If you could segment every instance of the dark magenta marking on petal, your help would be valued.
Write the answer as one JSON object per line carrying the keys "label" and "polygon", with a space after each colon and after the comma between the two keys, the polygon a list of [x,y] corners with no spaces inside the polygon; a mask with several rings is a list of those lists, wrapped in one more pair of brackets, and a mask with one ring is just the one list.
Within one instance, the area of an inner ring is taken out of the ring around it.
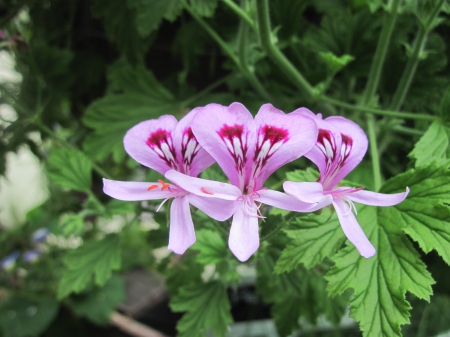
{"label": "dark magenta marking on petal", "polygon": [[[254,160],[260,168],[264,166],[269,158],[273,155],[281,144],[279,144],[280,142],[285,143],[288,139],[289,132],[284,129],[269,125],[265,125],[261,128],[260,128],[255,152],[254,156]],[[276,148],[273,147],[277,144]]]}
{"label": "dark magenta marking on petal", "polygon": [[225,125],[220,129],[218,133],[219,135],[225,143],[229,152],[235,161],[236,167],[238,171],[243,172],[245,165],[248,148],[247,144],[243,141],[244,131],[244,126],[236,124],[232,126]]}
{"label": "dark magenta marking on petal", "polygon": [[165,161],[168,166],[174,169],[178,170],[178,166],[176,160],[176,153],[173,144],[171,133],[166,130],[158,129],[149,135],[146,141],[147,146],[149,146],[161,159]]}
{"label": "dark magenta marking on petal", "polygon": [[181,151],[184,168],[186,174],[189,174],[190,168],[193,161],[198,152],[200,151],[201,147],[194,135],[190,126],[183,131],[182,143],[181,146]]}

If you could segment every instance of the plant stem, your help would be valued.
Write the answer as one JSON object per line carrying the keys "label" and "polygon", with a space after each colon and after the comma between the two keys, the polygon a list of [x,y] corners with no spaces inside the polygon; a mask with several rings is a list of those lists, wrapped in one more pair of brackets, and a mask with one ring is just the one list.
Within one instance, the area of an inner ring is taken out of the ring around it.
{"label": "plant stem", "polygon": [[186,9],[191,15],[205,30],[219,45],[222,49],[230,58],[237,66],[242,73],[251,84],[259,95],[266,100],[268,99],[270,100],[268,93],[266,91],[255,76],[254,73],[249,70],[246,63],[242,63],[240,59],[236,57],[235,53],[231,49],[227,43],[217,34],[215,30],[193,11],[188,4],[185,3],[184,5]]}
{"label": "plant stem", "polygon": [[266,100],[266,101],[271,102],[272,98],[259,81],[252,70],[249,69],[247,61],[248,33],[248,26],[244,24],[242,20],[239,27],[238,38],[238,55],[240,63],[240,68],[244,75],[249,81],[253,86],[260,96]]}
{"label": "plant stem", "polygon": [[230,74],[223,77],[209,85],[205,88],[199,92],[190,97],[185,100],[180,104],[182,108],[187,107],[199,99],[227,81],[234,76],[234,74]]}
{"label": "plant stem", "polygon": [[403,72],[389,109],[396,111],[400,109],[406,97],[417,69],[421,54],[425,47],[429,33],[431,32],[434,19],[436,18],[446,0],[440,0],[436,4],[424,25],[419,25],[419,31],[415,39],[411,56],[408,61]]}
{"label": "plant stem", "polygon": [[387,110],[373,108],[366,106],[349,104],[327,96],[322,96],[321,100],[337,106],[339,106],[350,110],[359,111],[363,111],[372,114],[392,117],[406,119],[420,120],[431,121],[435,121],[441,119],[437,116],[434,116],[426,114],[421,114],[409,112],[403,112]]}
{"label": "plant stem", "polygon": [[[368,81],[364,93],[362,103],[363,106],[368,106],[372,105],[379,82],[387,51],[395,23],[398,9],[401,0],[392,0],[389,9],[385,16],[384,22],[370,71]],[[371,155],[374,178],[374,187],[377,192],[381,186],[381,173],[375,126],[375,117],[371,114],[366,115],[369,140],[369,146]]]}
{"label": "plant stem", "polygon": [[256,0],[258,28],[261,47],[284,74],[303,92],[310,98],[315,97],[314,89],[305,78],[274,44],[271,38],[271,30],[268,5],[268,0]]}
{"label": "plant stem", "polygon": [[184,7],[189,13],[202,27],[216,42],[222,49],[239,68],[240,68],[240,64],[238,59],[227,43],[216,33],[216,31],[191,9],[191,8],[185,1],[184,3]]}
{"label": "plant stem", "polygon": [[222,0],[225,4],[239,16],[247,25],[251,27],[253,31],[257,32],[257,28],[254,21],[252,19],[249,15],[231,0]]}

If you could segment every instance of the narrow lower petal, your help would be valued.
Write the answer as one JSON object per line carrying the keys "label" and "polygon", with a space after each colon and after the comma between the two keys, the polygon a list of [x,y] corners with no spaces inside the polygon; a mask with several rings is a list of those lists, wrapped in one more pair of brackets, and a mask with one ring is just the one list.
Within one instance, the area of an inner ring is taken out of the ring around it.
{"label": "narrow lower petal", "polygon": [[405,192],[394,194],[386,194],[378,193],[370,191],[362,190],[355,192],[346,194],[345,197],[350,200],[356,202],[367,205],[376,206],[390,206],[398,204],[402,202],[407,196],[409,192],[409,188],[407,187]]}
{"label": "narrow lower petal", "polygon": [[119,200],[130,201],[153,200],[170,198],[175,195],[169,189],[165,187],[163,191],[161,183],[155,182],[128,182],[111,180],[107,179],[103,179],[103,189],[104,193],[114,198]]}
{"label": "narrow lower petal", "polygon": [[259,247],[259,230],[256,205],[255,204],[252,211],[249,215],[244,209],[244,205],[242,202],[239,208],[237,208],[234,214],[229,238],[229,248],[237,258],[239,261],[243,262],[249,259]]}
{"label": "narrow lower petal", "polygon": [[225,183],[192,177],[181,173],[174,170],[169,170],[165,175],[166,178],[176,184],[183,189],[189,192],[202,197],[209,198],[215,198],[227,200],[236,200],[242,193],[239,188],[233,185]]}
{"label": "narrow lower petal", "polygon": [[[307,203],[300,200],[293,196],[280,192],[272,190],[259,190],[256,194],[259,196],[254,197],[254,200],[262,203],[282,209],[291,211],[302,212],[310,212],[318,209],[314,207],[318,205],[318,202],[312,203]],[[328,204],[331,204],[331,199],[330,201]]]}
{"label": "narrow lower petal", "polygon": [[207,198],[191,194],[186,197],[189,199],[189,203],[196,207],[210,217],[216,220],[220,221],[224,221],[230,218],[234,213],[239,202],[232,200],[227,200],[215,198]]}
{"label": "narrow lower petal", "polygon": [[345,234],[348,239],[357,249],[360,254],[361,255],[366,258],[372,257],[376,252],[375,248],[373,246],[367,238],[365,234],[356,219],[354,215],[347,205],[339,198],[334,198],[333,203],[340,222],[342,228]]}
{"label": "narrow lower petal", "polygon": [[321,201],[324,195],[323,185],[319,183],[315,182],[296,182],[286,181],[283,185],[284,191],[290,195],[294,196],[301,201],[308,203],[316,203]]}
{"label": "narrow lower petal", "polygon": [[173,200],[170,211],[170,216],[169,239],[168,249],[178,254],[183,254],[189,247],[195,243],[196,239],[193,221],[190,212],[188,197],[178,197]]}

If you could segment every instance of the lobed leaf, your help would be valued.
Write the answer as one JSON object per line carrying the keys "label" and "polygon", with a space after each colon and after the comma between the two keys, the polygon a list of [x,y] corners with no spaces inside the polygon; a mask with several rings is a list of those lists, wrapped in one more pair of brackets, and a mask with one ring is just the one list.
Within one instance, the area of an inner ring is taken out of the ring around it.
{"label": "lobed leaf", "polygon": [[194,250],[198,250],[197,261],[203,265],[214,264],[221,262],[226,258],[228,254],[228,250],[226,242],[222,238],[219,233],[211,230],[207,230],[203,229],[196,232],[197,239],[192,249]]}
{"label": "lobed leaf", "polygon": [[80,151],[72,149],[59,149],[54,151],[53,151],[48,160],[48,174],[51,180],[58,185],[79,191],[84,191],[86,192],[90,190],[91,182],[91,161]]}
{"label": "lobed leaf", "polygon": [[329,282],[328,289],[332,295],[339,294],[350,288],[354,288],[354,297],[350,303],[351,307],[350,314],[358,321],[365,336],[401,336],[400,326],[409,323],[410,304],[405,299],[406,291],[428,301],[432,292],[431,285],[435,282],[409,240],[403,235],[403,231],[416,240],[425,252],[435,249],[449,264],[448,248],[450,243],[449,219],[450,185],[450,172],[446,167],[433,163],[397,176],[384,184],[382,193],[395,193],[409,185],[411,190],[406,200],[393,207],[363,207],[357,217],[366,234],[377,250],[377,254],[369,259],[362,258],[353,246],[349,246],[334,256],[335,266],[328,272],[326,277]]}
{"label": "lobed leaf", "polygon": [[224,337],[228,329],[228,324],[232,323],[233,321],[230,311],[230,305],[226,288],[220,281],[213,281],[206,283],[197,283],[184,286],[180,288],[178,294],[173,297],[170,304],[171,309],[176,312],[186,312],[178,323],[177,328],[179,337],[204,337],[210,328],[217,337]]}
{"label": "lobed leaf", "polygon": [[290,240],[287,245],[283,250],[281,255],[276,264],[275,269],[275,273],[280,273],[293,270],[297,267],[299,263],[303,263],[306,268],[311,268],[324,260],[324,258],[332,256],[341,246],[345,239],[345,236],[335,213],[330,211],[324,210],[320,216],[313,214],[297,219],[297,223],[293,229],[286,229],[285,232]]}
{"label": "lobed leaf", "polygon": [[449,145],[450,141],[450,128],[445,125],[440,121],[433,122],[425,133],[416,144],[414,148],[409,155],[409,157],[414,158],[416,167],[426,165],[433,161],[444,161],[448,158],[450,158],[450,149]]}
{"label": "lobed leaf", "polygon": [[63,275],[58,288],[58,298],[61,299],[73,292],[81,292],[88,284],[94,275],[96,285],[103,286],[111,276],[111,271],[119,269],[121,264],[120,247],[120,238],[114,235],[110,235],[101,240],[86,243],[76,249],[69,252],[64,259],[67,269]]}

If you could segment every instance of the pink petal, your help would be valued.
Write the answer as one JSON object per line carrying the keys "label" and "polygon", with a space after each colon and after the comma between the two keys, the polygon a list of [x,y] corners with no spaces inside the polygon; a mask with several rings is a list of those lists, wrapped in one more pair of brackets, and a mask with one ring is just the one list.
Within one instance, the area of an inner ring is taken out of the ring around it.
{"label": "pink petal", "polygon": [[229,238],[229,248],[241,263],[248,260],[259,247],[259,230],[256,205],[254,205],[251,215],[247,214],[244,210],[244,205],[243,203],[237,208],[234,214]]}
{"label": "pink petal", "polygon": [[242,195],[240,189],[233,185],[225,183],[192,177],[183,174],[174,170],[169,170],[171,171],[166,172],[165,177],[186,191],[202,197],[209,198],[217,198],[221,199],[234,201]]}
{"label": "pink petal", "polygon": [[367,205],[376,206],[390,206],[398,204],[402,202],[407,196],[410,190],[407,186],[406,192],[394,194],[385,194],[362,190],[355,192],[346,194],[345,197],[350,200],[356,202]]}
{"label": "pink petal", "polygon": [[[341,155],[341,161],[344,156],[345,158],[339,166],[338,170],[331,178],[325,187],[325,189],[330,189],[338,183],[361,162],[367,150],[368,144],[367,136],[361,128],[355,123],[342,117],[334,116],[326,119],[325,121],[335,127],[341,134],[342,141],[341,142],[341,148],[337,150]],[[343,154],[348,151],[348,155],[346,158]]]}
{"label": "pink petal", "polygon": [[299,200],[308,203],[316,203],[321,201],[324,196],[324,193],[322,184],[314,182],[295,182],[287,181],[283,183],[284,191],[289,194],[296,197]]}
{"label": "pink petal", "polygon": [[190,112],[180,120],[174,132],[174,142],[177,154],[178,154],[178,163],[181,170],[179,171],[195,177],[205,169],[215,162],[214,158],[204,149],[201,146],[198,142],[192,131],[192,124],[197,111],[202,108],[196,108]]}
{"label": "pink petal", "polygon": [[251,177],[258,179],[255,188],[259,189],[268,177],[276,170],[282,166],[298,158],[311,150],[315,144],[317,139],[317,127],[314,121],[309,117],[299,114],[291,114],[287,115],[270,104],[265,104],[260,109],[255,118],[256,145],[255,149],[254,160]]}
{"label": "pink petal", "polygon": [[299,108],[290,114],[300,114],[312,118],[318,126],[318,136],[316,144],[305,156],[318,166],[320,174],[320,178],[319,182],[323,182],[329,173],[333,172],[337,162],[337,153],[341,146],[341,132],[325,120],[323,120],[321,114],[316,115],[307,109],[305,108]]}
{"label": "pink petal", "polygon": [[210,104],[202,108],[199,108],[196,114],[192,129],[197,139],[202,146],[217,162],[229,179],[231,183],[243,190],[248,184],[247,162],[252,158],[254,142],[250,137],[254,134],[251,131],[253,127],[253,118],[249,111],[240,103],[234,103],[227,107],[216,104]]}
{"label": "pink petal", "polygon": [[[103,189],[104,193],[116,199],[128,201],[153,200],[160,199],[164,199],[169,198],[175,195],[167,188],[161,191],[161,184],[157,182],[128,182],[103,179]],[[147,189],[151,186],[157,186],[159,187],[149,190]]]}
{"label": "pink petal", "polygon": [[[309,212],[317,210],[316,206],[319,204],[317,202],[313,203],[307,203],[302,201],[298,199],[293,196],[288,195],[284,193],[272,190],[259,190],[257,193],[258,196],[254,198],[254,200],[262,203],[276,207],[282,209],[299,212]],[[328,204],[331,204],[331,199],[330,201]],[[321,208],[325,206],[324,204]]]}
{"label": "pink petal", "polygon": [[173,251],[178,254],[183,254],[191,245],[195,243],[196,239],[193,221],[190,212],[188,197],[178,197],[173,200],[170,211],[170,216],[169,239],[168,249]]}
{"label": "pink petal", "polygon": [[145,121],[138,124],[128,131],[124,138],[124,143],[125,149],[132,158],[143,165],[155,170],[163,175],[168,170],[173,168],[179,170],[177,156],[173,141],[173,133],[178,123],[175,117],[169,115],[165,115],[157,119]]}
{"label": "pink petal", "polygon": [[216,198],[212,198],[199,196],[191,194],[186,197],[189,199],[189,203],[196,207],[210,217],[216,220],[220,221],[224,221],[230,218],[234,214],[235,210],[239,203],[237,201],[220,199]]}
{"label": "pink petal", "polygon": [[347,205],[339,198],[334,198],[333,203],[340,222],[342,228],[345,234],[351,243],[356,247],[358,251],[363,257],[368,258],[372,256],[376,253],[376,250],[367,238],[356,219],[354,215]]}

